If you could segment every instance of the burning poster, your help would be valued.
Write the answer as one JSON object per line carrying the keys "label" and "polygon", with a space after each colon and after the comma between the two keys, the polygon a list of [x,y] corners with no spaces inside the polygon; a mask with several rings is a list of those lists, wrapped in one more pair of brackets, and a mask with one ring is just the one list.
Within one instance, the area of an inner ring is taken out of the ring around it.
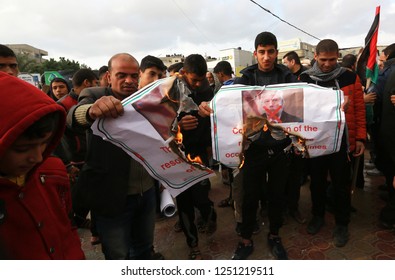
{"label": "burning poster", "polygon": [[306,156],[313,157],[333,153],[339,150],[345,123],[345,117],[340,108],[343,101],[343,92],[305,83],[272,85],[264,87],[239,85],[223,86],[215,96],[210,105],[213,110],[211,117],[212,133],[212,142],[214,158],[229,167],[235,168],[239,166],[242,161],[242,149],[259,134],[262,129],[270,129],[272,136],[276,139],[276,132],[284,131],[293,138],[294,144],[301,147]]}
{"label": "burning poster", "polygon": [[124,115],[116,119],[107,118],[98,120],[92,125],[93,133],[120,147],[132,157],[143,165],[148,172],[165,186],[170,193],[174,197],[189,187],[205,179],[215,175],[214,171],[192,160],[185,155],[182,149],[181,137],[175,120],[180,111],[188,112],[199,108],[188,96],[189,92],[185,84],[176,77],[172,77],[156,81],[122,101],[124,108]]}

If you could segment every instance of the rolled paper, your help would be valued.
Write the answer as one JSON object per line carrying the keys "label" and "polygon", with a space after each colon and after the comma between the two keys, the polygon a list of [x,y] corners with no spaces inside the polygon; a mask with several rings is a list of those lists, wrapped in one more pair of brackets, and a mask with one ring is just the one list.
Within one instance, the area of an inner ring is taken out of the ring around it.
{"label": "rolled paper", "polygon": [[161,193],[161,199],[160,208],[163,215],[167,217],[171,217],[175,214],[177,210],[172,197],[167,189],[163,189],[163,190]]}

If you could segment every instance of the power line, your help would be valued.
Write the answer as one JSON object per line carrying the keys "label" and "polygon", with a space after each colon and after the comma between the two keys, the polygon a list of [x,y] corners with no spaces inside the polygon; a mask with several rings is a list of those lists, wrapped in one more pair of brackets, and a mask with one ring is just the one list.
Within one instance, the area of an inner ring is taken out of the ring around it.
{"label": "power line", "polygon": [[280,20],[281,21],[302,32],[320,41],[321,39],[303,30],[288,22],[284,20],[275,14],[273,13],[269,10],[263,7],[259,4],[252,0],[249,0],[258,6],[265,11],[269,13]]}
{"label": "power line", "polygon": [[184,11],[177,3],[175,0],[173,0],[173,2],[178,8],[181,12],[191,23],[197,30],[207,41],[208,42],[214,46],[216,48],[218,47],[207,38],[207,37],[200,29],[192,20],[192,19],[188,17],[188,16]]}

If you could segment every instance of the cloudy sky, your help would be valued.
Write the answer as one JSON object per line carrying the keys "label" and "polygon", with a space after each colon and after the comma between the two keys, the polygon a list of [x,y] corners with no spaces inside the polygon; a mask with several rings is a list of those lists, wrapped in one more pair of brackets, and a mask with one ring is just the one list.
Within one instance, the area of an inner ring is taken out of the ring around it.
{"label": "cloudy sky", "polygon": [[[255,35],[263,31],[271,31],[276,35],[279,41],[299,38],[308,43],[317,44],[318,40],[284,23],[249,0],[71,0],[64,1],[32,0],[16,0],[8,1],[2,0],[0,7],[0,31],[2,44],[16,44],[25,43],[49,52],[48,58],[58,59],[64,57],[85,64],[94,69],[104,65],[113,54],[120,52],[128,52],[140,60],[146,55],[163,56],[174,53],[187,55],[194,53],[215,57],[219,57],[219,50],[239,47],[252,51]],[[341,48],[363,45],[365,37],[373,21],[376,6],[381,5],[380,23],[378,45],[387,45],[395,42],[395,0],[296,0],[254,0],[260,5],[279,17],[318,38],[330,38],[336,40]]]}

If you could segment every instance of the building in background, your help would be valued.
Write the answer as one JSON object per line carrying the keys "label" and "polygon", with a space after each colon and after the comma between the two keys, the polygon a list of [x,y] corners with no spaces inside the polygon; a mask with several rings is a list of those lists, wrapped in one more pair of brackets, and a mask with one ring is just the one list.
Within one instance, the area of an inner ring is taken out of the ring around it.
{"label": "building in background", "polygon": [[29,57],[27,58],[34,59],[37,63],[42,63],[45,59],[42,57],[47,56],[48,56],[48,52],[44,50],[36,48],[30,45],[26,44],[7,44],[5,45],[12,49],[17,56],[20,55],[25,55]]}
{"label": "building in background", "polygon": [[210,61],[207,62],[208,68],[210,70],[211,70],[215,67],[217,63],[224,60],[229,62],[232,66],[232,68],[236,76],[240,76],[240,71],[246,67],[256,63],[252,52],[250,51],[243,50],[241,49],[243,48],[240,47],[236,48],[232,48],[221,50],[220,51],[220,55],[219,59]]}
{"label": "building in background", "polygon": [[175,63],[182,62],[185,60],[185,56],[181,54],[170,54],[172,55],[167,55],[164,57],[157,57],[162,60],[166,67],[168,67],[173,64]]}
{"label": "building in background", "polygon": [[302,42],[300,38],[296,38],[284,41],[280,41],[278,44],[278,48],[279,52],[278,57],[278,63],[282,64],[282,59],[284,55],[291,51],[295,51],[298,55],[301,61],[306,60],[310,61],[314,58],[315,46],[305,42]]}

